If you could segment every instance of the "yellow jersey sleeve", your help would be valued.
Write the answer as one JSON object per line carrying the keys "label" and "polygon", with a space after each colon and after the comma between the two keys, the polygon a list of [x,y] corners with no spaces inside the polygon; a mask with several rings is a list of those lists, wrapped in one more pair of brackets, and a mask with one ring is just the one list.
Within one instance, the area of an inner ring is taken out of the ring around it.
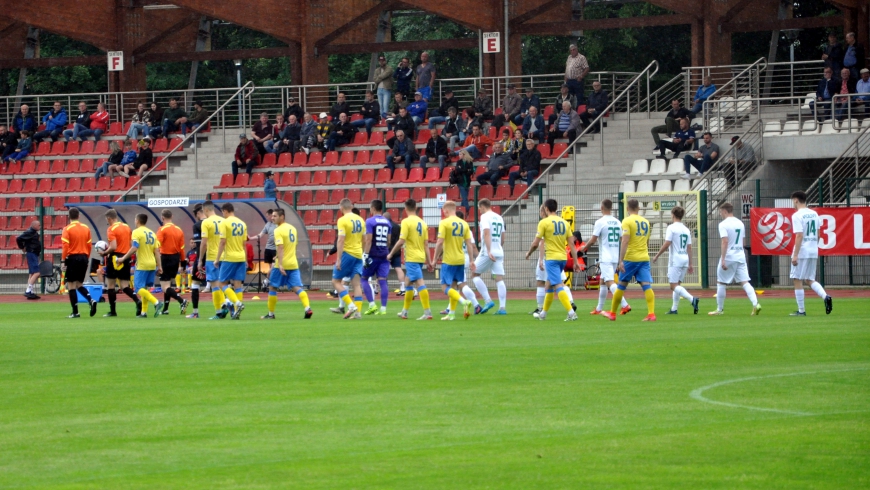
{"label": "yellow jersey sleeve", "polygon": [[298,269],[298,263],[296,255],[296,250],[297,236],[296,229],[291,225],[284,223],[276,228],[274,232],[275,242],[276,247],[283,246],[283,256],[276,258],[276,261],[280,260],[285,270],[293,270]]}
{"label": "yellow jersey sleeve", "polygon": [[136,268],[142,270],[156,270],[156,262],[154,250],[159,245],[155,235],[151,230],[144,227],[138,227],[132,234],[133,245],[137,247],[136,258]]}
{"label": "yellow jersey sleeve", "polygon": [[425,263],[427,251],[426,242],[428,235],[428,227],[423,220],[416,216],[406,218],[401,222],[400,239],[405,240],[404,251],[405,249],[405,262],[420,263]]}
{"label": "yellow jersey sleeve", "polygon": [[648,246],[650,231],[650,224],[646,219],[638,215],[630,215],[623,220],[622,225],[624,232],[629,238],[628,244],[624,260],[631,262],[647,262],[650,260]]}
{"label": "yellow jersey sleeve", "polygon": [[458,217],[455,216],[442,220],[439,225],[439,232],[438,237],[443,240],[443,257],[442,262],[449,265],[465,265],[465,255],[463,252],[463,246],[466,240],[470,238],[470,232],[467,223]]}
{"label": "yellow jersey sleeve", "polygon": [[549,261],[566,261],[567,229],[567,223],[559,217],[554,215],[539,221],[538,234],[545,242],[545,259]]}
{"label": "yellow jersey sleeve", "polygon": [[245,242],[247,241],[247,228],[244,222],[234,216],[222,221],[219,226],[220,239],[226,239],[222,261],[231,262],[246,262]]}

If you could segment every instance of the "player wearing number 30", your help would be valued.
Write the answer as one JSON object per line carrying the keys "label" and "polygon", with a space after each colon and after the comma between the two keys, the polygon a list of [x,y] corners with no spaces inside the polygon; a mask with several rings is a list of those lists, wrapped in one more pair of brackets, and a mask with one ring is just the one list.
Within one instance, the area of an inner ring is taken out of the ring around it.
{"label": "player wearing number 30", "polygon": [[616,312],[619,307],[629,281],[633,278],[640,284],[646,299],[649,314],[642,321],[656,321],[654,308],[655,304],[655,296],[651,286],[652,280],[648,247],[650,228],[649,222],[638,214],[639,204],[637,200],[631,198],[626,204],[628,215],[622,222],[622,244],[618,263],[619,281],[616,292],[613,297],[611,310],[602,312],[602,315],[615,322]]}
{"label": "player wearing number 30", "polygon": [[733,205],[725,201],[719,208],[720,215],[723,219],[718,226],[721,239],[721,257],[717,269],[717,309],[708,314],[714,316],[723,314],[726,295],[726,285],[736,281],[740,283],[753,306],[751,315],[757,315],[762,311],[754,289],[749,282],[749,276],[746,261],[744,247],[745,228],[743,222],[733,216]]}
{"label": "player wearing number 30", "polygon": [[304,319],[310,319],[313,314],[310,305],[307,293],[304,291],[296,255],[297,239],[297,229],[285,221],[285,211],[277,208],[271,215],[271,220],[276,226],[273,233],[276,247],[276,255],[274,263],[269,275],[269,284],[270,288],[267,303],[268,313],[260,319],[275,319],[275,309],[277,302],[277,290],[285,286],[297,294],[305,310]]}
{"label": "player wearing number 30", "polygon": [[[340,201],[340,211],[344,214],[337,221],[336,263],[333,272],[333,284],[340,298],[346,305],[345,319],[357,319],[361,318],[362,295],[360,283],[360,277],[363,271],[363,239],[365,232],[365,227],[361,218],[352,212],[354,204],[346,198]],[[354,290],[353,301],[342,282],[344,277],[349,277]]]}
{"label": "player wearing number 30", "polygon": [[662,246],[653,259],[654,264],[665,250],[669,248],[668,279],[673,295],[673,302],[672,307],[668,314],[677,314],[680,297],[686,298],[692,305],[694,314],[698,314],[699,300],[691,295],[680,284],[685,278],[686,273],[693,273],[691,232],[681,221],[685,213],[683,208],[676,206],[671,211],[673,223],[666,229],[666,239]]}
{"label": "player wearing number 30", "polygon": [[[441,320],[452,321],[458,304],[462,305],[464,309],[464,317],[468,320],[470,313],[471,301],[461,296],[460,292],[466,284],[465,271],[465,253],[463,253],[463,242],[466,246],[466,252],[471,259],[475,254],[475,248],[469,226],[465,221],[456,216],[456,204],[452,201],[445,201],[442,210],[446,216],[439,224],[438,237],[434,257],[435,262],[443,249],[441,273],[442,290],[449,298],[449,313]],[[475,264],[471,263],[471,271],[475,272]]]}
{"label": "player wearing number 30", "polygon": [[815,281],[815,276],[818,260],[819,231],[821,226],[821,221],[817,212],[806,207],[807,195],[801,191],[795,191],[791,197],[796,211],[792,216],[792,222],[795,241],[793,252],[791,258],[791,267],[790,276],[794,282],[794,293],[799,309],[790,316],[806,316],[804,301],[804,294],[803,283],[808,284],[816,294],[824,300],[826,314],[830,314],[833,308],[832,301],[821,284]]}
{"label": "player wearing number 30", "polygon": [[214,266],[219,268],[219,286],[227,300],[233,308],[232,319],[238,320],[244,307],[243,300],[243,282],[246,276],[247,268],[245,245],[248,236],[246,223],[234,216],[234,207],[232,203],[224,203],[221,207],[224,217],[219,226],[220,238],[216,257],[214,261]]}
{"label": "player wearing number 30", "polygon": [[574,245],[575,238],[567,232],[568,224],[556,214],[558,203],[552,199],[547,199],[544,204],[547,216],[539,222],[535,239],[526,255],[526,261],[530,258],[533,252],[543,243],[545,250],[545,267],[547,275],[547,288],[542,310],[537,317],[541,320],[545,320],[546,315],[556,295],[568,314],[566,321],[576,320],[577,316],[571,305],[571,301],[562,277],[566,262],[565,250],[568,245],[573,260],[575,272],[580,272],[580,264],[577,258],[577,251]]}
{"label": "player wearing number 30", "polygon": [[160,260],[160,255],[154,252],[159,248],[159,243],[154,232],[146,227],[148,216],[144,214],[136,214],[135,221],[137,227],[132,233],[132,245],[125,255],[119,258],[113,256],[113,266],[120,270],[125,262],[134,254],[136,254],[136,268],[133,279],[135,287],[138,287],[137,293],[142,304],[141,312],[138,318],[147,318],[148,303],[154,305],[156,318],[162,311],[157,307],[159,302],[151,293],[148,288],[154,286],[157,271],[163,272]]}

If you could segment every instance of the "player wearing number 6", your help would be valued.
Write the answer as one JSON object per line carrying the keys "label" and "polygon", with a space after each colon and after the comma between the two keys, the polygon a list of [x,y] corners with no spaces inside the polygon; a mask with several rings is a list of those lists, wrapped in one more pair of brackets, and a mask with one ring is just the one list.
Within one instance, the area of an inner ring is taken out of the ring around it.
{"label": "player wearing number 6", "polygon": [[157,272],[163,273],[159,254],[154,253],[159,247],[159,243],[154,232],[146,227],[148,216],[144,214],[136,214],[135,221],[137,227],[132,233],[132,245],[125,255],[113,258],[113,266],[117,269],[121,269],[123,265],[134,253],[137,257],[135,273],[133,277],[135,287],[139,288],[137,293],[142,304],[141,311],[138,318],[147,318],[148,303],[154,305],[156,318],[162,313],[158,306],[159,302],[151,293],[148,288],[153,287]]}
{"label": "player wearing number 6", "polygon": [[686,273],[693,273],[691,232],[681,221],[685,213],[683,208],[676,206],[671,211],[673,223],[666,229],[666,239],[662,246],[653,259],[654,264],[665,250],[669,248],[668,279],[673,295],[673,302],[672,307],[668,314],[677,314],[680,297],[686,298],[692,304],[694,314],[698,314],[699,306],[699,300],[687,292],[685,288],[680,285],[685,278]]}
{"label": "player wearing number 6", "polygon": [[657,321],[654,310],[655,302],[655,296],[651,286],[652,281],[648,243],[650,231],[650,225],[648,221],[638,214],[639,204],[637,200],[631,199],[626,204],[628,215],[622,222],[622,231],[621,246],[618,263],[619,281],[616,292],[613,297],[611,310],[602,312],[602,315],[614,321],[625,290],[630,280],[634,277],[640,285],[644,293],[648,308],[648,314],[642,321]]}
{"label": "player wearing number 6", "polygon": [[565,247],[570,245],[569,249],[573,259],[575,273],[580,271],[580,264],[577,258],[577,251],[574,245],[575,238],[567,232],[567,223],[555,213],[559,205],[554,199],[547,199],[544,204],[547,216],[538,223],[536,237],[525,257],[527,261],[538,247],[543,243],[545,248],[545,267],[547,278],[547,288],[542,310],[537,317],[541,320],[545,320],[548,311],[556,295],[568,314],[566,321],[573,321],[578,318],[571,305],[571,301],[562,277],[566,262]]}
{"label": "player wearing number 6", "polygon": [[220,240],[217,250],[217,255],[214,261],[214,267],[219,269],[219,287],[232,307],[232,319],[238,320],[245,306],[243,302],[243,282],[246,276],[247,268],[245,245],[248,236],[246,223],[234,216],[234,205],[228,202],[221,206],[224,218],[219,225]]}
{"label": "player wearing number 6", "polygon": [[814,292],[824,300],[826,314],[830,314],[833,308],[832,301],[821,284],[815,281],[815,276],[818,260],[819,231],[821,223],[818,213],[806,206],[807,195],[801,191],[796,191],[791,196],[796,211],[792,216],[792,223],[795,242],[791,258],[791,265],[790,276],[794,282],[794,293],[799,309],[790,316],[806,316],[804,304],[804,294],[803,283],[809,285]]}
{"label": "player wearing number 6", "polygon": [[273,266],[269,275],[269,284],[270,288],[267,302],[268,314],[260,318],[274,320],[274,314],[277,301],[277,292],[280,287],[285,286],[297,294],[305,310],[304,319],[310,319],[313,314],[310,305],[307,293],[304,291],[296,255],[297,240],[298,236],[295,227],[285,222],[285,211],[279,208],[273,211],[270,218],[276,226],[273,233],[276,247],[276,255]]}
{"label": "player wearing number 6", "polygon": [[[336,263],[333,272],[333,283],[341,301],[345,302],[346,308],[345,319],[357,319],[361,318],[362,293],[360,283],[360,278],[363,271],[363,239],[365,232],[365,226],[361,218],[353,212],[353,204],[349,199],[345,198],[339,202],[340,210],[343,214],[337,221]],[[352,300],[342,281],[344,277],[349,277],[354,290],[354,295]]]}
{"label": "player wearing number 6", "polygon": [[[469,319],[470,313],[471,301],[461,296],[460,292],[464,287],[466,282],[465,273],[465,256],[473,257],[476,253],[469,226],[465,221],[456,216],[456,203],[452,201],[446,201],[441,209],[446,216],[439,224],[438,236],[433,261],[437,262],[439,256],[443,249],[444,256],[442,261],[441,274],[442,291],[450,298],[449,313],[441,320],[452,321],[455,317],[455,312],[459,303],[463,306],[465,319]],[[471,271],[475,272],[475,264],[471,262]],[[466,246],[466,253],[463,253],[463,242]]]}

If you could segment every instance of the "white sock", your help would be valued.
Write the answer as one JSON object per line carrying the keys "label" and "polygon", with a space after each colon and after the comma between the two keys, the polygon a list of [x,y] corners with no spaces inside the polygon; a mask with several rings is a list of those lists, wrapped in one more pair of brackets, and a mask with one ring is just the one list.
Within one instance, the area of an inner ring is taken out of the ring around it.
{"label": "white sock", "polygon": [[481,296],[485,303],[491,302],[491,298],[488,291],[488,288],[480,275],[473,278],[473,282],[476,290],[481,294]]}
{"label": "white sock", "polygon": [[340,297],[338,300],[338,306],[339,308],[343,308],[344,307],[344,303],[342,299]]}
{"label": "white sock", "polygon": [[[612,295],[614,295],[618,288],[617,289],[617,284],[614,282],[610,287],[610,291]],[[620,304],[622,308],[629,306],[624,296],[623,297]]]}
{"label": "white sock", "polygon": [[824,299],[828,296],[824,288],[821,284],[817,282],[813,282],[811,285],[812,290],[821,298]]}
{"label": "white sock", "polygon": [[674,298],[673,309],[677,310],[680,296],[686,299],[691,303],[694,299],[693,296],[683,287],[679,284],[674,291]]}
{"label": "white sock", "polygon": [[31,293],[33,289],[33,286],[29,284],[28,284],[26,289],[26,293]]}
{"label": "white sock", "polygon": [[505,283],[502,280],[496,283],[498,292],[499,302],[499,309],[506,310],[507,291]]}
{"label": "white sock", "polygon": [[726,295],[726,286],[720,283],[717,287],[717,292],[716,296],[717,304],[717,309],[720,311],[724,311],[724,306]]}
{"label": "white sock", "polygon": [[566,285],[564,289],[564,290],[567,294],[569,298],[569,302],[573,305],[574,301],[573,295],[570,288]]}
{"label": "white sock", "polygon": [[680,294],[677,289],[678,288],[675,288],[672,294],[672,301],[673,299],[671,311],[675,311],[678,310],[679,302],[680,298]]}
{"label": "white sock", "polygon": [[369,308],[373,308],[377,306],[375,302],[373,301],[371,302],[369,302]]}
{"label": "white sock", "polygon": [[598,303],[596,307],[596,311],[602,311],[604,308],[604,304],[607,297],[608,289],[603,283],[599,287],[599,294]]}
{"label": "white sock", "polygon": [[799,312],[805,312],[805,293],[803,289],[795,289],[794,292]]}
{"label": "white sock", "polygon": [[754,288],[748,283],[743,284],[743,288],[747,295],[752,305],[755,306],[758,304],[757,297]]}
{"label": "white sock", "polygon": [[536,293],[536,297],[538,309],[541,309],[543,305],[545,294],[546,296],[546,291],[545,287],[537,287]]}
{"label": "white sock", "polygon": [[475,307],[479,306],[479,303],[473,290],[466,284],[462,289],[462,293],[466,299],[472,302]]}
{"label": "white sock", "polygon": [[401,283],[399,289],[400,292],[403,293],[406,291],[406,287],[405,287],[404,283]]}

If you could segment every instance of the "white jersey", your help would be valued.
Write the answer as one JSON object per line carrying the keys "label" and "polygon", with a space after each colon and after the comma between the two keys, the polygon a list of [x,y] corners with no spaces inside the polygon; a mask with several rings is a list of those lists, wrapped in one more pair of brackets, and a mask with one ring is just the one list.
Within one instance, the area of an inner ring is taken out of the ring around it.
{"label": "white jersey", "polygon": [[599,261],[603,263],[617,263],[619,260],[620,243],[623,232],[620,221],[616,218],[612,216],[604,216],[597,220],[594,226],[593,234],[597,239],[599,250]]}
{"label": "white jersey", "polygon": [[484,231],[489,229],[491,234],[492,255],[495,257],[503,257],[504,253],[502,245],[502,236],[505,230],[504,222],[502,217],[491,210],[480,216],[479,245],[481,255],[487,255],[488,251],[484,238]]}
{"label": "white jersey", "polygon": [[669,259],[668,263],[669,267],[688,267],[689,259],[687,247],[692,244],[691,231],[684,225],[680,222],[671,224],[667,227],[666,234],[666,240],[671,242],[669,249]]}
{"label": "white jersey", "polygon": [[726,263],[746,263],[744,247],[745,227],[742,221],[732,216],[722,221],[718,226],[719,230],[720,238],[727,238],[727,245],[726,254],[724,258]]}
{"label": "white jersey", "polygon": [[[468,253],[467,246],[466,242],[464,240],[462,243],[462,248],[463,254],[465,258],[465,267],[467,270],[470,266],[471,262],[471,260]],[[473,234],[471,234],[471,241],[476,244]]]}
{"label": "white jersey", "polygon": [[809,208],[804,208],[795,212],[792,216],[793,234],[802,233],[803,237],[801,245],[798,254],[798,259],[807,258],[818,258],[819,253],[818,249],[819,235],[819,229],[821,225],[821,221],[817,212]]}

